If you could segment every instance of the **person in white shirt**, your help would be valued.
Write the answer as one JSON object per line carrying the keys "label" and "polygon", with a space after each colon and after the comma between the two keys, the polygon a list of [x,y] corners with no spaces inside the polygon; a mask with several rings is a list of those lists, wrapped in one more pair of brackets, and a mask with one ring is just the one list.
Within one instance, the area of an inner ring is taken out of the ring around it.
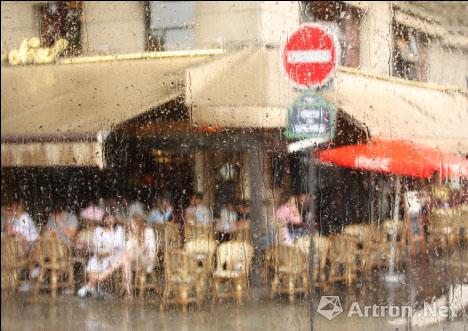
{"label": "person in white shirt", "polygon": [[[39,232],[34,222],[28,213],[24,209],[23,203],[15,200],[7,210],[6,215],[6,222],[5,226],[7,235],[15,237],[18,242],[23,243],[26,250],[26,254],[28,254],[32,248],[34,243],[39,237]],[[40,272],[39,268],[32,263],[29,267],[29,278],[37,278]],[[26,280],[19,288],[20,291],[28,291],[32,289],[32,285]]]}
{"label": "person in white shirt", "polygon": [[36,226],[28,213],[24,211],[24,208],[21,202],[14,202],[11,206],[11,213],[9,221],[9,235],[16,236],[19,240],[24,242],[28,248],[31,248],[33,243],[39,238],[39,233]]}
{"label": "person in white shirt", "polygon": [[203,226],[208,226],[212,224],[213,220],[212,214],[209,208],[208,208],[202,204],[203,197],[203,193],[195,193],[192,197],[190,206],[185,209],[184,217],[185,223]]}
{"label": "person in white shirt", "polygon": [[122,263],[123,264],[125,288],[128,298],[132,296],[131,288],[132,278],[132,269],[136,266],[145,270],[148,274],[152,272],[154,268],[154,264],[157,254],[159,243],[152,228],[146,226],[144,216],[143,214],[134,214],[131,220],[125,246],[125,250]]}
{"label": "person in white shirt", "polygon": [[89,281],[78,291],[78,295],[83,297],[89,294],[96,294],[96,285],[110,277],[122,264],[122,258],[125,246],[125,237],[124,228],[116,223],[114,216],[110,214],[106,214],[103,220],[104,226],[98,226],[95,230],[92,240],[95,252],[88,262],[86,270],[88,273]]}

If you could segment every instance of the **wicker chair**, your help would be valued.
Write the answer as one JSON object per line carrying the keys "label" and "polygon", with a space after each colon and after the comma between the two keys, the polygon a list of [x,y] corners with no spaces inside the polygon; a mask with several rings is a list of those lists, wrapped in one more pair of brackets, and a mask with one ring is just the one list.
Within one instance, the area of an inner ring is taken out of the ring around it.
{"label": "wicker chair", "polygon": [[163,293],[162,302],[160,306],[160,310],[165,310],[169,304],[180,304],[182,311],[186,312],[188,304],[194,302],[199,306],[202,304],[204,296],[206,295],[206,287],[204,282],[205,278],[201,277],[198,271],[198,261],[195,256],[180,250],[166,250],[164,259],[165,263],[165,285]]}
{"label": "wicker chair", "polygon": [[[248,281],[248,277],[250,273],[251,263],[253,256],[253,247],[249,243],[241,241],[229,241],[218,246],[217,253],[217,267],[213,274],[213,295],[212,299],[215,303],[218,298],[231,297],[236,297],[238,304],[242,303],[242,297],[248,293],[249,286]],[[224,291],[221,292],[221,285],[224,285]]]}
{"label": "wicker chair", "polygon": [[330,242],[329,238],[324,236],[315,235],[311,238],[313,238],[314,250],[313,267],[312,272],[312,276],[314,280],[314,287],[326,287],[326,271],[327,261],[329,257],[330,251]]}
{"label": "wicker chair", "polygon": [[270,246],[266,248],[264,252],[264,256],[263,267],[261,276],[264,283],[269,283],[272,278],[274,271],[275,265],[276,249],[276,245],[272,246]]}
{"label": "wicker chair", "polygon": [[244,241],[250,243],[251,243],[251,226],[250,221],[239,221],[236,229],[231,235],[231,239],[235,241]]}
{"label": "wicker chair", "polygon": [[200,271],[204,273],[208,276],[212,274],[212,268],[214,264],[214,259],[217,245],[216,241],[207,239],[194,239],[196,240],[191,240],[185,243],[184,247],[184,251],[188,254],[194,255],[197,258]]}
{"label": "wicker chair", "polygon": [[330,247],[330,243],[329,238],[324,236],[315,235],[311,237],[305,236],[298,238],[294,245],[296,247],[309,259],[310,253],[310,246],[311,242],[310,238],[312,238],[313,244],[314,253],[312,271],[313,287],[322,287],[326,286],[326,270],[327,262],[329,255]]}
{"label": "wicker chair", "polygon": [[152,226],[153,230],[154,230],[157,242],[157,246],[159,247],[156,264],[156,269],[161,270],[163,269],[164,263],[165,241],[165,224],[153,223]]}
{"label": "wicker chair", "polygon": [[95,246],[94,241],[95,226],[91,226],[80,230],[75,238],[73,249],[70,259],[73,264],[77,264],[81,266],[81,270],[83,270],[84,275],[84,279],[86,279],[86,266],[88,261]]}
{"label": "wicker chair", "polygon": [[[159,292],[160,290],[158,266],[159,264],[159,259],[158,250],[154,258],[154,266],[151,272],[147,274],[146,270],[138,265],[138,260],[134,267],[135,274],[134,283],[134,287],[138,292],[140,300],[144,298],[144,295],[147,290],[153,290]],[[159,243],[160,241],[157,233],[155,233],[156,247],[159,248]]]}
{"label": "wicker chair", "polygon": [[[32,259],[39,264],[40,272],[35,285],[34,294],[37,295],[40,289],[50,289],[53,298],[56,297],[57,288],[68,288],[73,294],[74,288],[74,280],[73,267],[69,255],[68,249],[66,245],[53,236],[52,237],[40,238],[35,244],[31,253]],[[45,283],[45,276],[50,273],[50,284]],[[66,281],[59,282],[59,279],[65,276],[68,276]]]}
{"label": "wicker chair", "polygon": [[203,239],[210,240],[214,240],[214,235],[213,230],[211,227],[207,226],[203,226],[191,224],[186,223],[188,224],[185,224],[184,233],[184,241],[185,243],[192,240]]}
{"label": "wicker chair", "polygon": [[382,263],[381,246],[384,239],[383,232],[377,225],[371,224],[357,224],[345,226],[344,234],[348,236],[349,240],[355,240],[357,247],[356,246],[359,262],[359,266],[362,273],[371,273],[375,268],[379,268]]}
{"label": "wicker chair", "polygon": [[1,242],[1,284],[2,294],[7,292],[6,290],[11,290],[15,291],[18,287],[20,282],[19,277],[20,272],[25,269],[28,268],[29,262],[28,254],[26,252],[26,247],[14,237],[2,237]]}
{"label": "wicker chair", "polygon": [[459,207],[459,217],[462,233],[462,237],[461,237],[464,243],[465,247],[467,247],[468,243],[468,204],[466,204]]}
{"label": "wicker chair", "polygon": [[181,248],[181,240],[179,232],[179,225],[175,223],[171,222],[167,222],[164,226],[164,234],[163,238],[164,248],[166,250],[176,250]]}
{"label": "wicker chair", "polygon": [[434,210],[429,217],[429,226],[428,224],[429,232],[429,248],[433,251],[441,250],[443,252],[447,253],[451,251],[454,244],[457,240],[456,235],[455,222],[451,219],[454,215],[448,210],[442,209]]}
{"label": "wicker chair", "polygon": [[435,209],[429,217],[429,246],[431,250],[435,250],[439,249],[446,253],[448,253],[458,248],[462,239],[463,223],[464,222],[462,213],[458,210],[452,209]]}
{"label": "wicker chair", "polygon": [[308,271],[308,264],[307,257],[302,250],[297,247],[279,245],[275,247],[274,254],[274,275],[271,284],[271,289],[270,298],[274,298],[277,294],[284,293],[288,294],[290,303],[294,302],[295,294],[300,293],[304,294],[306,298],[309,292]]}
{"label": "wicker chair", "polygon": [[333,284],[336,282],[345,281],[348,286],[354,281],[357,275],[356,271],[357,271],[356,257],[357,257],[356,241],[345,235],[333,235],[329,237],[330,243],[330,251],[329,255],[330,267],[330,272],[329,283]]}

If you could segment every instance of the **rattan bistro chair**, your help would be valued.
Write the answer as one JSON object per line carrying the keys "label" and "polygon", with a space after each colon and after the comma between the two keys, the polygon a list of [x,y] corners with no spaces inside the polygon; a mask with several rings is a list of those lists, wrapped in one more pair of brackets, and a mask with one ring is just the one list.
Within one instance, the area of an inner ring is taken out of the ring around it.
{"label": "rattan bistro chair", "polygon": [[198,261],[199,272],[203,272],[207,276],[211,276],[215,255],[217,244],[216,240],[202,239],[195,239],[189,241],[185,243],[184,247],[184,251],[189,254],[194,255]]}
{"label": "rattan bistro chair", "polygon": [[439,249],[447,253],[451,252],[460,247],[461,240],[464,240],[463,235],[464,221],[467,220],[463,218],[461,210],[449,208],[450,209],[434,209],[429,218],[429,246],[431,250],[435,250]]}
{"label": "rattan bistro chair", "polygon": [[195,256],[187,253],[181,250],[166,250],[164,259],[165,263],[165,285],[162,298],[162,302],[160,306],[160,310],[165,310],[169,304],[179,304],[184,312],[187,311],[188,304],[194,302],[199,306],[202,304],[206,292],[206,288],[203,277],[200,277],[200,273],[198,271],[198,262]]}
{"label": "rattan bistro chair", "polygon": [[176,223],[171,222],[167,222],[164,226],[164,237],[163,235],[164,249],[167,250],[173,250],[180,249],[181,247],[181,239],[179,231],[179,225]]}
{"label": "rattan bistro chair", "polygon": [[[213,274],[213,295],[212,299],[214,303],[219,298],[236,297],[238,304],[242,303],[242,297],[248,294],[249,286],[248,279],[250,272],[253,255],[253,248],[251,244],[243,241],[230,241],[219,244],[217,251],[217,266]],[[222,287],[224,284],[224,289],[222,292]]]}
{"label": "rattan bistro chair", "polygon": [[208,226],[195,225],[193,224],[186,223],[184,226],[184,243],[187,243],[188,241],[201,239],[208,240],[214,240],[214,233],[212,227]]}
{"label": "rattan bistro chair", "polygon": [[309,291],[308,272],[308,263],[306,254],[298,247],[293,247],[281,245],[275,246],[274,255],[274,274],[271,283],[271,289],[270,298],[273,299],[277,294],[284,293],[288,294],[290,303],[294,302],[295,296],[298,293],[303,293],[306,299]]}
{"label": "rattan bistro chair", "polygon": [[329,257],[330,251],[330,241],[328,237],[319,235],[312,236],[314,248],[313,266],[312,273],[312,277],[314,281],[314,287],[326,287],[326,271],[327,261]]}
{"label": "rattan bistro chair", "polygon": [[1,286],[2,294],[7,292],[3,290],[11,290],[15,291],[18,287],[20,282],[19,277],[21,271],[28,268],[29,264],[29,258],[24,244],[13,237],[2,237],[1,242]]}
{"label": "rattan bistro chair", "polygon": [[179,224],[171,222],[167,222],[163,224],[157,223],[153,223],[152,227],[155,233],[158,243],[159,250],[158,251],[158,257],[156,267],[159,270],[163,269],[164,265],[164,255],[167,250],[176,250],[181,248],[181,244],[179,232]]}
{"label": "rattan bistro chair", "polygon": [[326,268],[330,250],[330,241],[328,237],[319,235],[314,235],[311,237],[309,236],[303,236],[297,239],[294,245],[296,247],[306,256],[307,260],[309,260],[311,239],[312,237],[313,250],[314,255],[312,261],[313,262],[312,267],[311,274],[313,282],[311,285],[315,287],[326,287]]}
{"label": "rattan bistro chair", "polygon": [[330,272],[329,283],[333,284],[336,282],[345,281],[348,286],[354,281],[357,275],[356,270],[357,272],[356,258],[357,254],[356,247],[356,241],[345,235],[333,235],[329,237],[330,243],[330,251],[329,255],[330,267]]}
{"label": "rattan bistro chair", "polygon": [[[34,294],[37,295],[40,289],[50,289],[51,291],[52,297],[55,297],[58,288],[68,288],[72,294],[74,291],[74,281],[73,266],[69,257],[68,247],[54,236],[48,237],[41,237],[35,244],[31,253],[33,260],[39,264],[40,272],[35,285]],[[50,275],[50,284],[46,283],[45,281],[48,274]],[[66,276],[67,280],[59,281]]]}
{"label": "rattan bistro chair", "polygon": [[134,272],[135,270],[134,287],[138,292],[139,298],[143,300],[146,290],[153,290],[156,292],[160,292],[159,275],[161,274],[158,272],[159,268],[159,256],[160,240],[157,233],[155,233],[155,238],[157,250],[154,259],[154,266],[150,273],[147,273],[146,269],[140,266],[137,260],[133,267]]}
{"label": "rattan bistro chair", "polygon": [[384,241],[384,232],[382,227],[380,228],[374,224],[355,224],[346,226],[344,230],[344,234],[347,235],[350,240],[356,240],[356,252],[358,255],[360,272],[370,274],[375,268],[380,268],[382,264],[382,260],[385,256],[386,250],[382,245]]}
{"label": "rattan bistro chair", "polygon": [[244,241],[250,243],[251,243],[251,225],[250,221],[238,221],[235,231],[231,233],[231,239],[237,241]]}

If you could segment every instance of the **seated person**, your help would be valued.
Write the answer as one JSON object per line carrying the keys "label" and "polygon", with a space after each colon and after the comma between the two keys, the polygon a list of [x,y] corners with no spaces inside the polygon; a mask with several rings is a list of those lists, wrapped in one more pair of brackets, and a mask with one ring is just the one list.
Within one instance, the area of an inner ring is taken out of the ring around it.
{"label": "seated person", "polygon": [[163,198],[157,197],[154,206],[151,210],[146,219],[148,224],[150,225],[154,223],[163,224],[173,219],[172,218],[173,209],[169,198],[165,197]]}
{"label": "seated person", "polygon": [[147,273],[151,273],[154,268],[154,264],[158,249],[158,241],[155,236],[155,233],[152,228],[146,226],[144,216],[135,214],[132,218],[130,224],[124,252],[122,262],[124,273],[125,288],[128,297],[132,296],[131,290],[132,278],[132,268],[136,265],[144,269]]}
{"label": "seated person", "polygon": [[190,206],[185,209],[184,215],[184,219],[187,223],[195,225],[206,226],[210,226],[213,221],[212,213],[207,207],[202,204],[203,198],[203,193],[197,193],[192,196]]}
{"label": "seated person", "polygon": [[[289,235],[288,235],[293,242],[297,239],[302,236],[307,235],[306,226],[307,222],[304,222],[304,217],[307,217],[308,194],[301,194],[299,195],[295,195],[290,197],[287,203],[281,206],[276,212],[276,218],[282,221],[287,228]],[[280,229],[284,230],[284,225]]]}
{"label": "seated person", "polygon": [[[6,230],[6,234],[9,236],[14,236],[19,242],[23,243],[26,250],[26,254],[29,254],[35,241],[39,238],[39,232],[30,215],[25,211],[22,203],[18,201],[14,201],[8,209],[6,215],[7,219],[5,224]],[[33,263],[29,267],[29,278],[38,278],[40,271]],[[27,280],[19,288],[20,291],[29,291],[33,287]]]}
{"label": "seated person", "polygon": [[93,225],[101,223],[103,219],[105,212],[105,206],[103,206],[99,204],[91,203],[85,208],[80,211],[79,216],[83,223],[87,225]]}
{"label": "seated person", "polygon": [[78,230],[78,219],[76,215],[65,211],[63,207],[58,206],[55,210],[50,213],[47,225],[46,227],[49,232],[54,233],[58,239],[66,244],[70,248],[71,248]]}
{"label": "seated person", "polygon": [[26,246],[29,250],[31,248],[33,243],[39,238],[39,233],[37,228],[29,214],[24,210],[24,205],[20,202],[16,201],[12,203],[10,211],[8,218],[7,234],[11,236],[15,236],[18,240],[26,244]]}
{"label": "seated person", "polygon": [[220,242],[224,239],[228,239],[230,233],[234,232],[236,229],[236,223],[238,219],[238,216],[235,210],[235,208],[232,202],[226,202],[221,210],[220,217],[216,222],[216,231],[221,234]]}
{"label": "seated person", "polygon": [[128,205],[127,221],[131,221],[135,215],[143,215],[145,214],[145,210],[146,208],[144,204],[138,200],[133,200],[135,201],[131,202],[129,206]]}
{"label": "seated person", "polygon": [[90,259],[86,268],[89,280],[78,292],[79,296],[84,297],[90,294],[97,295],[96,287],[99,283],[109,278],[115,270],[122,266],[122,260],[125,244],[125,236],[124,229],[121,225],[116,225],[116,221],[114,216],[107,213],[104,217],[103,222],[103,226],[99,226],[95,229],[93,241],[95,250],[94,254]]}

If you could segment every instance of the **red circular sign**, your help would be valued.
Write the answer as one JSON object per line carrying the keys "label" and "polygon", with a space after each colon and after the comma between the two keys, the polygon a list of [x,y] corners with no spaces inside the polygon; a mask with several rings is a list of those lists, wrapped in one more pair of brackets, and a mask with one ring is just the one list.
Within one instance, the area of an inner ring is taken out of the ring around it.
{"label": "red circular sign", "polygon": [[327,29],[318,25],[308,24],[303,26],[291,36],[285,46],[282,56],[284,68],[288,78],[292,81],[299,87],[306,88],[323,86],[330,78],[336,66],[337,51],[335,38]]}

